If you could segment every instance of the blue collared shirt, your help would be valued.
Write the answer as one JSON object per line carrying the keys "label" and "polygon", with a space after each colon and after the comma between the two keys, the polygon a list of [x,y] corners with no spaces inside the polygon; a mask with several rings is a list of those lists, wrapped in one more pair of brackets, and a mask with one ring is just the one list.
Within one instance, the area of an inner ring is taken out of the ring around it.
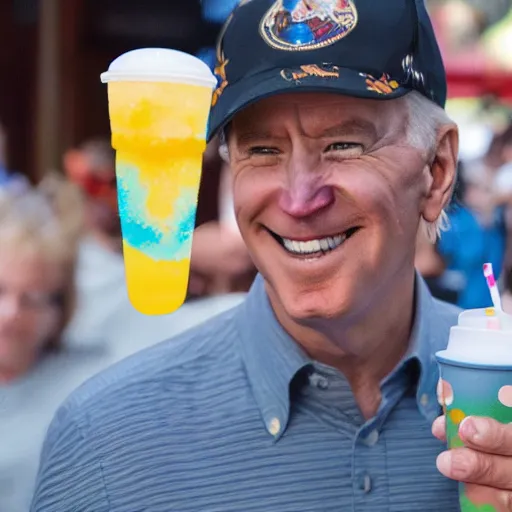
{"label": "blue collared shirt", "polygon": [[257,279],[244,304],[176,338],[136,355],[95,378],[72,395],[56,414],[45,443],[32,512],[264,512],[365,512],[458,511],[457,485],[438,474],[434,460],[444,448],[431,434],[431,423],[440,413],[435,394],[438,374],[434,353],[446,345],[450,327],[457,322],[458,309],[433,299],[421,278],[417,280],[416,318],[408,354],[382,385],[382,403],[375,417],[368,421],[362,417],[344,375],[334,369],[310,360],[277,322],[268,301],[261,278]]}

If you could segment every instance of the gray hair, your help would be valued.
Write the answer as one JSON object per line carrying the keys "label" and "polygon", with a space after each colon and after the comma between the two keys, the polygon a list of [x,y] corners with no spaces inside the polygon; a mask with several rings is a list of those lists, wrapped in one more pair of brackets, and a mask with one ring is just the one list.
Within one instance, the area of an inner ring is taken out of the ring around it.
{"label": "gray hair", "polygon": [[413,90],[402,99],[407,104],[409,116],[408,125],[407,140],[411,146],[421,150],[426,150],[430,155],[435,151],[437,143],[437,135],[440,128],[445,125],[453,123],[446,111],[418,92]]}
{"label": "gray hair", "polygon": [[[437,144],[437,136],[441,127],[453,123],[445,110],[418,92],[413,91],[396,101],[404,102],[408,110],[407,141],[411,146],[424,152],[427,157],[434,156]],[[422,219],[422,227],[426,232],[428,239],[434,244],[443,231],[448,230],[448,217],[444,209],[437,220],[433,223],[429,223]],[[221,157],[225,162],[229,163],[229,154],[225,132],[221,130],[219,153]]]}
{"label": "gray hair", "polygon": [[[434,156],[437,144],[437,136],[441,127],[450,124],[454,124],[453,120],[449,117],[445,110],[418,92],[413,90],[402,99],[407,105],[409,114],[407,132],[407,141],[413,147],[425,152],[428,157]],[[445,210],[443,210],[437,220],[431,223],[421,219],[422,228],[425,232],[427,237],[431,243],[435,243],[443,231],[446,231],[449,227],[448,217]]]}

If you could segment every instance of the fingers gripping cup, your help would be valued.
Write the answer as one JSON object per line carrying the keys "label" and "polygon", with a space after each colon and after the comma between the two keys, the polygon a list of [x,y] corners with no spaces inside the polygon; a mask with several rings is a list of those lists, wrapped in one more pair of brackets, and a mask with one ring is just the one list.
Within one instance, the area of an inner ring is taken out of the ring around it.
{"label": "fingers gripping cup", "polygon": [[143,314],[153,315],[172,313],[184,303],[188,284],[192,238],[194,230],[203,154],[206,147],[206,134],[212,96],[216,81],[207,65],[193,56],[175,50],[150,48],[131,51],[122,55],[112,62],[107,72],[101,75],[102,82],[107,83],[113,147],[116,151],[116,168],[119,206],[128,292],[132,305]]}
{"label": "fingers gripping cup", "polygon": [[[439,399],[446,417],[447,446],[451,449],[464,446],[458,434],[460,424],[467,416],[479,416],[492,418],[503,423],[512,423],[512,330],[500,329],[500,322],[504,319],[497,317],[494,309],[464,311],[459,317],[458,325],[451,329],[449,343],[447,349],[436,354],[440,367],[441,377],[438,388]],[[468,493],[462,483],[460,489],[460,500],[461,512],[497,512],[496,504],[488,502],[487,496]]]}

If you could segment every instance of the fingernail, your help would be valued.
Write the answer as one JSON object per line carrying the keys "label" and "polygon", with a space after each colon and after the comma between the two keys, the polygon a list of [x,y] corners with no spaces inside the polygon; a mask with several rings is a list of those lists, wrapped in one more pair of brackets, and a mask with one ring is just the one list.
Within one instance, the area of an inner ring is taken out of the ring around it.
{"label": "fingernail", "polygon": [[473,417],[466,417],[461,423],[459,428],[459,432],[465,439],[477,442],[487,435],[488,429],[488,423],[485,419],[481,418]]}
{"label": "fingernail", "polygon": [[469,454],[457,449],[446,451],[440,454],[437,459],[437,466],[439,471],[445,476],[449,478],[461,481],[465,480],[471,472],[472,465],[474,462]]}
{"label": "fingernail", "polygon": [[436,464],[439,471],[445,476],[449,477],[451,473],[452,463],[452,455],[450,451],[445,451],[440,454],[437,459]]}

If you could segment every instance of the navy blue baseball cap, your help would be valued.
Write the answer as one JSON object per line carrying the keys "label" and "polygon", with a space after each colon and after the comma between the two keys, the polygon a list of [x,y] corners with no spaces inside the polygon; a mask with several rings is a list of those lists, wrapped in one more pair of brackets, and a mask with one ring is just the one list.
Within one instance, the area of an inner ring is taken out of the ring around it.
{"label": "navy blue baseball cap", "polygon": [[251,104],[270,96],[290,92],[332,92],[359,98],[390,99],[401,97],[414,89],[444,109],[447,93],[446,75],[441,55],[430,19],[423,0],[241,0],[226,22],[219,37],[215,72],[219,81],[213,97],[208,136],[209,141],[239,112]]}

